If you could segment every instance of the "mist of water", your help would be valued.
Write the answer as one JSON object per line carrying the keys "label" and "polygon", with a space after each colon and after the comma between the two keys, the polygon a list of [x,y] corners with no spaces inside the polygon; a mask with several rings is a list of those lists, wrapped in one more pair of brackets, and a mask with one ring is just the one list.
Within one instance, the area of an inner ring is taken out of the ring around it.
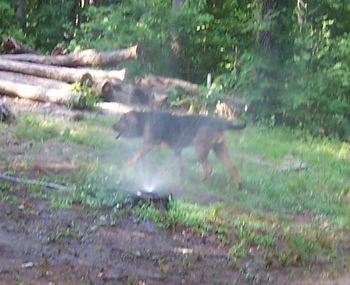
{"label": "mist of water", "polygon": [[[171,192],[178,188],[174,186],[179,184],[179,175],[176,174],[176,169],[174,161],[170,156],[171,154],[165,158],[163,157],[159,158],[159,152],[155,156],[153,152],[147,154],[137,162],[134,165],[128,166],[129,168],[122,177],[122,180],[125,180],[127,185],[127,190],[135,193],[139,191],[144,192],[153,192],[159,194]],[[157,152],[157,150],[153,150]]]}

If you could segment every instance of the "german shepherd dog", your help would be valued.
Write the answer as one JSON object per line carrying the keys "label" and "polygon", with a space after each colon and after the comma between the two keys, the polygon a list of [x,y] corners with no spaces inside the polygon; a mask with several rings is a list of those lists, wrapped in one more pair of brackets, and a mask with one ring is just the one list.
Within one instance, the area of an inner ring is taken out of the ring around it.
{"label": "german shepherd dog", "polygon": [[224,134],[224,130],[239,130],[245,128],[245,124],[235,125],[228,121],[208,116],[198,115],[175,115],[167,112],[149,111],[131,111],[122,115],[118,122],[113,125],[113,129],[117,132],[117,139],[120,137],[130,138],[143,137],[143,146],[133,155],[127,164],[132,164],[138,161],[144,155],[152,150],[155,145],[165,145],[174,150],[177,163],[177,169],[180,174],[183,169],[181,154],[182,149],[192,144],[194,145],[198,159],[203,169],[203,173],[202,180],[208,179],[212,171],[212,167],[208,161],[208,155],[211,149],[215,154],[226,166],[230,172],[234,183],[240,187],[240,180],[236,169],[230,159],[228,150],[225,143]]}

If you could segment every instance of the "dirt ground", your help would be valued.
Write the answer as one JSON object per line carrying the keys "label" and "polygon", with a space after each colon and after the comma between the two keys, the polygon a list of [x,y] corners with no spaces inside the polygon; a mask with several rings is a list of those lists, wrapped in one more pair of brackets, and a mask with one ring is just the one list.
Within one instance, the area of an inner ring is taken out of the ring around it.
{"label": "dirt ground", "polygon": [[[0,207],[0,284],[153,284],[350,284],[348,274],[329,273],[320,268],[280,268],[264,269],[257,260],[243,260],[236,264],[227,258],[228,249],[222,246],[214,236],[201,237],[186,229],[163,230],[156,227],[153,223],[139,219],[131,215],[124,216],[113,226],[106,222],[109,218],[109,210],[95,211],[79,206],[68,209],[52,209],[48,201],[40,198],[34,198],[25,185],[14,185],[11,194],[16,201],[1,199]],[[0,161],[0,172],[4,170],[5,164],[14,161],[20,161],[25,155],[31,155],[33,169],[27,173],[28,177],[40,177],[45,171],[51,173],[68,173],[75,170],[69,159],[71,153],[78,151],[74,145],[59,145],[55,142],[47,142],[39,151],[26,142],[19,142],[10,134],[4,133],[0,139],[0,154],[5,155],[7,159]],[[59,116],[66,115],[67,111],[50,105],[10,101],[18,113],[24,110],[49,111]],[[46,150],[52,153],[57,148],[66,148],[66,151],[42,161],[42,152]]]}

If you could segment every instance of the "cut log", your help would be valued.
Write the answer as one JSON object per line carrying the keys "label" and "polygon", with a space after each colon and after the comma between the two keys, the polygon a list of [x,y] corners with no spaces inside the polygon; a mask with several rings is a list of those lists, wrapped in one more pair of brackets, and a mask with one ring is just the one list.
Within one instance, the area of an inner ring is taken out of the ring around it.
{"label": "cut log", "polygon": [[6,52],[4,53],[19,54],[36,54],[36,52],[34,50],[20,42],[11,37],[6,37],[8,38],[5,38],[1,45],[1,48]]}
{"label": "cut log", "polygon": [[197,95],[199,90],[199,86],[190,82],[178,79],[165,77],[157,76],[146,76],[146,77],[139,79],[135,81],[135,84],[150,88],[167,89],[168,92],[170,88],[172,88],[177,87],[182,89],[190,95]]}
{"label": "cut log", "polygon": [[85,66],[91,65],[91,66],[114,65],[119,63],[122,61],[130,59],[136,59],[140,52],[140,48],[137,46],[132,46],[132,47],[124,49],[107,52],[98,52],[94,50],[85,50],[75,54],[51,56],[23,54],[11,55],[4,55],[0,56],[1,59],[6,59],[36,63],[48,65],[52,65],[72,67]]}
{"label": "cut log", "polygon": [[58,103],[60,104],[68,102],[74,102],[78,103],[80,96],[79,94],[72,93],[72,91],[63,89],[51,88],[33,85],[23,83],[19,83],[11,81],[8,81],[0,79],[0,93],[11,96],[15,96],[27,99],[54,103]]}
{"label": "cut log", "polygon": [[76,68],[62,67],[46,65],[8,60],[4,59],[0,59],[0,70],[16,72],[31,75],[48,78],[64,81],[70,83],[82,80],[81,79],[86,73],[90,74],[94,81],[105,80],[124,80],[126,72],[126,69],[118,70],[113,70],[109,71],[97,70],[89,68]]}
{"label": "cut log", "polygon": [[6,71],[1,71],[0,69],[0,76],[1,80],[12,81],[18,83],[22,83],[32,85],[40,86],[48,88],[60,89],[65,90],[69,90],[71,89],[71,85],[65,82],[52,79],[34,76],[21,73],[18,73]]}
{"label": "cut log", "polygon": [[152,105],[153,98],[151,93],[147,92],[136,86],[136,87],[132,84],[121,82],[104,82],[106,83],[101,82],[101,89],[100,87],[101,98],[106,102],[117,102],[125,104],[138,105]]}

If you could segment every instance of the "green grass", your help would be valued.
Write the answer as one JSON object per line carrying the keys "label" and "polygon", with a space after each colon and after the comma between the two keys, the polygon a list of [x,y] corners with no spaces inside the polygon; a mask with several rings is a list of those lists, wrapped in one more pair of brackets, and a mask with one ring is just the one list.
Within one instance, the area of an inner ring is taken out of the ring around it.
{"label": "green grass", "polygon": [[17,138],[22,139],[31,140],[35,142],[42,142],[55,139],[61,142],[80,144],[87,145],[96,148],[108,147],[112,145],[114,140],[110,126],[111,127],[113,121],[112,117],[92,116],[88,117],[79,122],[72,122],[67,119],[54,119],[47,116],[42,116],[35,115],[31,116],[23,116],[19,118],[15,128],[15,134]]}
{"label": "green grass", "polygon": [[[83,166],[81,171],[64,178],[55,177],[56,183],[63,179],[70,187],[69,192],[54,194],[51,198],[53,207],[68,207],[75,203],[83,204],[96,209],[114,204],[124,198],[117,193],[124,187],[122,181],[129,181],[136,191],[146,184],[152,184],[159,189],[170,189],[177,198],[169,211],[165,213],[148,206],[143,206],[135,209],[134,214],[142,218],[154,220],[159,226],[171,229],[179,227],[192,228],[200,235],[215,234],[218,240],[228,247],[228,254],[233,260],[249,254],[253,248],[264,255],[266,265],[277,262],[281,265],[314,262],[320,255],[327,255],[330,259],[336,256],[336,245],[342,235],[337,233],[350,227],[350,144],[336,140],[316,139],[302,133],[294,133],[288,130],[249,126],[246,130],[236,133],[227,133],[227,142],[233,159],[242,179],[244,187],[241,191],[234,187],[226,169],[212,154],[209,159],[215,169],[213,174],[206,182],[200,182],[201,169],[194,161],[196,157],[193,149],[186,149],[183,154],[185,161],[185,174],[181,177],[174,175],[175,168],[171,151],[157,148],[132,167],[124,167],[125,162],[140,145],[140,140],[120,140],[116,141],[111,127],[114,121],[113,117],[92,115],[79,122],[33,115],[19,118],[14,132],[19,139],[42,143],[48,140],[56,140],[61,142],[88,146],[92,150],[77,155],[75,163]],[[282,170],[287,161],[302,162],[307,166],[306,170]]]}
{"label": "green grass", "polygon": [[[240,194],[241,202],[243,207],[253,208],[260,212],[271,211],[282,213],[297,213],[310,212],[316,215],[324,216],[339,224],[348,223],[347,217],[349,213],[346,206],[350,200],[350,151],[349,144],[340,142],[306,138],[302,139],[294,138],[293,134],[280,130],[260,130],[257,135],[257,129],[248,129],[240,139],[242,143],[242,160],[239,168],[243,179],[246,183],[246,191]],[[292,170],[288,171],[281,171],[279,167],[287,156],[291,156],[296,160],[301,161],[307,166],[307,170],[303,171]],[[258,161],[248,160],[252,157],[260,157]],[[234,148],[235,143],[230,141]]]}

